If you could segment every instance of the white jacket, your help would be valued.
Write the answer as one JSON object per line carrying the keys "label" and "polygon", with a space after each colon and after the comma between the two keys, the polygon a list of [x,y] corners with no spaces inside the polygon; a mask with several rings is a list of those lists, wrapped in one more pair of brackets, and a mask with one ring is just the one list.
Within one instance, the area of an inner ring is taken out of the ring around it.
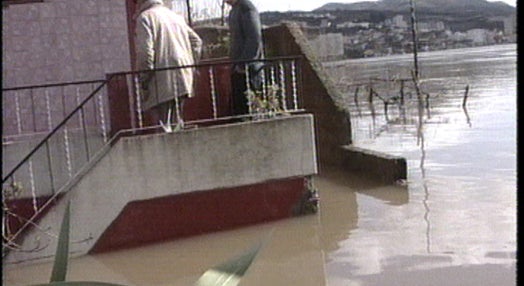
{"label": "white jacket", "polygon": [[[136,51],[136,70],[142,70],[169,67],[192,65],[198,60],[202,46],[202,39],[186,23],[183,17],[178,15],[173,11],[163,5],[161,0],[146,0],[138,9],[138,15],[136,19],[135,47]],[[143,110],[147,110],[161,103],[171,100],[176,96],[193,96],[193,69],[187,68],[149,73],[142,73],[139,77],[143,101],[142,106]]]}

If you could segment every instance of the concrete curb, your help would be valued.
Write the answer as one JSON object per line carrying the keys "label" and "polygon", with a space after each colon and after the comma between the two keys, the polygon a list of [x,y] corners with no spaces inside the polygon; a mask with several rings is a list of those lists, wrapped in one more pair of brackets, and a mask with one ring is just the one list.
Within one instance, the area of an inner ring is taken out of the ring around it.
{"label": "concrete curb", "polygon": [[407,180],[407,164],[405,158],[358,147],[350,145],[346,145],[341,147],[342,151],[342,167],[347,170],[361,173],[369,177],[380,181],[387,184],[393,184],[400,180]]}

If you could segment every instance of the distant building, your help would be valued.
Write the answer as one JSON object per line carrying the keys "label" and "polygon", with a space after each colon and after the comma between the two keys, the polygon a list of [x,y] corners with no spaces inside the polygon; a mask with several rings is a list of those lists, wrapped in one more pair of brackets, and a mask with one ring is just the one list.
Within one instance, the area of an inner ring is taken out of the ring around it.
{"label": "distant building", "polygon": [[358,27],[367,29],[370,27],[370,23],[368,22],[359,22],[357,23],[351,22],[350,21],[348,22],[341,23],[336,25],[337,29],[346,28],[351,28]]}
{"label": "distant building", "polygon": [[488,31],[484,29],[471,29],[466,32],[466,38],[472,41],[473,45],[484,45],[488,43]]}
{"label": "distant building", "polygon": [[490,17],[489,20],[490,22],[501,23],[497,30],[497,34],[499,31],[503,34],[502,35],[498,34],[495,37],[495,42],[516,42],[516,27],[517,23],[515,14],[508,16],[500,16]]}
{"label": "distant building", "polygon": [[329,33],[327,34],[323,34],[310,41],[310,43],[317,54],[320,58],[325,59],[335,59],[343,57],[344,53],[344,42],[343,37],[341,33]]}
{"label": "distant building", "polygon": [[320,28],[326,28],[330,26],[330,22],[329,19],[321,19],[320,26]]}
{"label": "distant building", "polygon": [[443,31],[445,30],[445,26],[443,22],[441,21],[432,21],[428,22],[419,22],[417,23],[417,27],[418,31],[422,32],[437,31]]}
{"label": "distant building", "polygon": [[447,29],[445,33],[447,37],[450,41],[463,41],[467,40],[467,34],[464,32],[453,32]]}
{"label": "distant building", "polygon": [[516,42],[516,16],[514,15],[510,16],[512,17],[505,18],[503,22],[504,24],[504,35],[512,42]]}
{"label": "distant building", "polygon": [[404,20],[404,16],[402,15],[397,15],[390,19],[386,19],[385,22],[386,25],[396,28],[401,28],[403,29],[408,28],[408,22]]}

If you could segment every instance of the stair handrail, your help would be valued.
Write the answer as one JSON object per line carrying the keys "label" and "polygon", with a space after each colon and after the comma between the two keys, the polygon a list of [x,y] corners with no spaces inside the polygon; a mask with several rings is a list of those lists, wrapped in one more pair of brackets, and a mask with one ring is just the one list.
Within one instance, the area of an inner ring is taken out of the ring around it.
{"label": "stair handrail", "polygon": [[[82,109],[87,102],[88,102],[112,79],[111,75],[108,79],[104,80],[100,86],[99,86],[88,96],[68,115],[51,131],[21,160],[7,175],[2,178],[2,184],[4,184],[23,164],[27,162],[32,155],[37,152],[39,148],[43,146],[49,139],[52,136],[62,127],[66,124],[69,119],[75,115],[78,111]],[[42,87],[59,86],[59,84],[49,84],[51,85],[32,86],[35,87]],[[100,80],[96,81],[92,81],[76,82],[74,83],[93,83],[100,82]],[[3,89],[4,90],[10,90],[21,89],[24,87],[19,87],[15,88]]]}

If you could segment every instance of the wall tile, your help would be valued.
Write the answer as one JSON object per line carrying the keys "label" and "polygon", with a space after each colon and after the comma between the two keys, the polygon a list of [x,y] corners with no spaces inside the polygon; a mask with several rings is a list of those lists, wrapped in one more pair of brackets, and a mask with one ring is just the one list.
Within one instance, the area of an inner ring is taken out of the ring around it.
{"label": "wall tile", "polygon": [[113,14],[101,14],[100,16],[99,14],[98,20],[99,28],[106,29],[111,28],[112,26],[113,21],[112,20]]}
{"label": "wall tile", "polygon": [[77,34],[87,33],[89,32],[96,31],[98,27],[98,17],[88,16],[78,16],[73,19],[71,19],[71,32]]}
{"label": "wall tile", "polygon": [[34,5],[10,5],[7,10],[9,14],[9,21],[28,21],[37,20],[39,17],[39,13],[37,7],[34,7]]}
{"label": "wall tile", "polygon": [[54,5],[47,3],[43,2],[45,3],[41,3],[39,7],[40,17],[41,20],[52,18],[55,18],[57,14],[55,9],[54,6]]}
{"label": "wall tile", "polygon": [[42,19],[39,23],[39,24],[41,28],[41,33],[46,36],[56,34],[56,26],[58,23],[56,19],[57,18],[45,18],[47,19]]}
{"label": "wall tile", "polygon": [[6,10],[8,9],[2,9],[2,35],[7,35],[7,33],[9,33],[11,29],[11,22],[8,20],[7,19],[9,14],[5,14],[7,13]]}
{"label": "wall tile", "polygon": [[63,82],[74,81],[73,72],[74,74],[73,67],[69,66],[57,66],[55,70],[52,72],[56,73],[57,82]]}
{"label": "wall tile", "polygon": [[106,0],[104,1],[98,1],[98,5],[97,3],[98,9],[98,15],[103,15],[112,13],[112,6],[110,1]]}
{"label": "wall tile", "polygon": [[59,34],[56,38],[56,44],[54,48],[59,49],[71,49],[73,40],[73,36],[69,34]]}
{"label": "wall tile", "polygon": [[30,59],[30,53],[26,51],[23,51],[19,52],[13,53],[15,59],[14,62],[14,67],[21,68],[25,66],[27,66],[27,64]]}
{"label": "wall tile", "polygon": [[31,21],[26,23],[27,26],[26,27],[25,34],[27,34],[33,37],[42,35],[41,34],[41,25],[39,21]]}
{"label": "wall tile", "polygon": [[[13,65],[9,65],[11,66],[9,69],[3,66],[5,65],[3,63],[2,67],[2,78],[3,84],[2,82],[2,87],[12,87],[17,85],[16,75],[14,71]],[[7,60],[14,60],[14,57],[7,57]],[[5,63],[5,59],[4,62],[2,62]]]}
{"label": "wall tile", "polygon": [[29,58],[27,63],[27,67],[32,68],[37,68],[45,64],[45,60],[44,55],[45,54],[33,51],[31,52],[29,52]]}
{"label": "wall tile", "polygon": [[21,35],[23,36],[12,36],[8,42],[12,52],[18,52],[25,51],[26,49],[27,42],[29,41],[29,37],[25,36]]}
{"label": "wall tile", "polygon": [[59,18],[55,18],[55,32],[58,34],[62,35],[69,34],[72,32],[71,25],[72,21],[70,18],[60,17]]}
{"label": "wall tile", "polygon": [[46,0],[46,2],[11,6],[7,9],[2,9],[3,87],[40,84],[48,81],[55,82],[105,78],[105,74],[108,69],[115,71],[122,71],[129,70],[129,58],[127,24],[125,0]]}
{"label": "wall tile", "polygon": [[6,33],[6,36],[21,36],[25,35],[26,25],[25,26],[26,22],[24,21],[14,21],[10,22],[11,26],[10,25],[11,30]]}
{"label": "wall tile", "polygon": [[84,6],[82,10],[83,10],[85,15],[90,15],[94,16],[98,14],[98,6],[101,1],[93,0],[85,0],[83,4]]}

